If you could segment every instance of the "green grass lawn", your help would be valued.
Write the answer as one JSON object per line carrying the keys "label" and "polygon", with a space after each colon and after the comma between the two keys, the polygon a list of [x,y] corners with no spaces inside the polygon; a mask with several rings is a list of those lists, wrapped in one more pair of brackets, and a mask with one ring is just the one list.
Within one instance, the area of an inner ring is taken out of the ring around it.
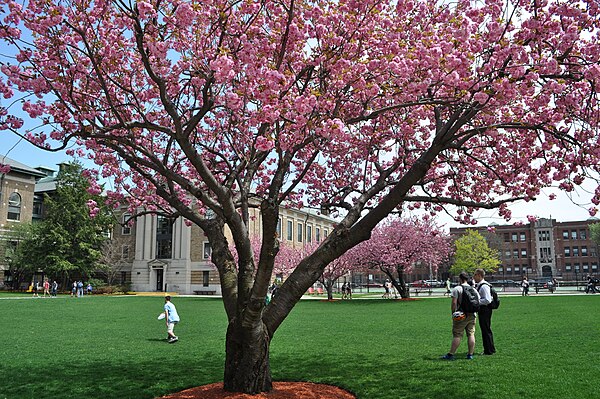
{"label": "green grass lawn", "polygon": [[[450,347],[451,325],[448,299],[428,299],[406,302],[379,300],[361,300],[337,302],[304,301],[297,306],[275,335],[271,348],[271,366],[275,380],[302,380],[334,384],[354,392],[360,399],[439,398],[585,398],[598,396],[600,372],[600,300],[599,296],[505,297],[499,310],[494,313],[493,325],[498,353],[490,357],[479,356],[473,361],[465,361],[466,342],[459,349],[459,359],[453,362],[438,360]],[[167,345],[164,323],[156,320],[164,302],[159,297],[97,297],[78,299],[66,297],[54,299],[1,299],[0,306],[4,319],[1,324],[0,361],[0,398],[103,398],[116,399],[151,398],[190,387],[222,380],[226,320],[220,299],[173,298],[183,321],[175,329],[181,341]]]}

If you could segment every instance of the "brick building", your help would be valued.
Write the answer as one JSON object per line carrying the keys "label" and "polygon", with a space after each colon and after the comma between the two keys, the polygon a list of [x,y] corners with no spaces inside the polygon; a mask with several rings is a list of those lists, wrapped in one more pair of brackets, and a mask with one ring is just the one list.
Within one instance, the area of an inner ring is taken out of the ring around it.
{"label": "brick building", "polygon": [[558,222],[554,219],[546,219],[542,218],[527,225],[492,225],[484,227],[470,228],[450,228],[450,235],[457,238],[462,235],[469,229],[476,230],[485,237],[491,247],[497,249],[500,256],[501,264],[494,275],[495,279],[519,279],[524,275],[534,279],[538,277],[554,277],[565,280],[580,280],[588,274],[598,274],[598,268],[599,260],[597,246],[590,238],[589,225],[598,222],[598,218],[593,218],[583,221]]}
{"label": "brick building", "polygon": [[[32,168],[6,157],[0,157],[0,163],[11,166],[9,173],[0,173],[0,240],[5,240],[7,229],[16,224],[31,222],[33,216],[35,212],[34,205],[35,187],[36,181],[47,175],[42,171]],[[0,286],[4,284],[6,270],[5,257],[1,255],[0,262]],[[4,244],[11,245],[10,241]],[[10,275],[6,277],[10,280]]]}

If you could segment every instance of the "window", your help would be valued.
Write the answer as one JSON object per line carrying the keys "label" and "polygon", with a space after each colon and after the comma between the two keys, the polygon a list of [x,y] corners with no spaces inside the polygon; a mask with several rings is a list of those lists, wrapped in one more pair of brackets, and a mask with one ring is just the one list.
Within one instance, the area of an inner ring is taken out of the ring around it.
{"label": "window", "polygon": [[574,257],[578,257],[579,255],[579,247],[575,246],[574,246],[572,250],[573,250],[573,255]]}
{"label": "window", "polygon": [[518,259],[519,255],[519,253],[517,249],[514,249],[513,252],[513,257],[514,259]]}
{"label": "window", "polygon": [[594,263],[591,264],[591,266],[592,270],[597,271],[598,269],[598,264],[594,262]]}
{"label": "window", "polygon": [[551,260],[551,255],[550,248],[545,247],[541,247],[543,248],[540,248],[540,260],[543,262],[550,262]]}
{"label": "window", "polygon": [[129,257],[129,251],[130,249],[129,245],[123,245],[122,248],[122,259],[128,259]]}
{"label": "window", "polygon": [[579,272],[580,270],[580,265],[578,264],[574,264],[574,268],[576,272]]}
{"label": "window", "polygon": [[589,265],[588,263],[584,263],[582,264],[583,268],[584,271],[588,271],[589,269]]}
{"label": "window", "polygon": [[328,235],[328,230],[326,229],[324,229],[323,237],[326,238]]}
{"label": "window", "polygon": [[312,227],[311,225],[307,225],[306,228],[306,239],[307,243],[313,242],[312,241]]}
{"label": "window", "polygon": [[587,239],[587,231],[585,229],[581,229],[579,232],[580,239],[584,240]]}
{"label": "window", "polygon": [[276,230],[277,234],[278,237],[282,237],[282,220],[283,219],[279,218],[278,219]]}
{"label": "window", "polygon": [[565,270],[567,271],[571,271],[572,269],[572,267],[570,263],[566,263],[565,266]]}
{"label": "window", "polygon": [[156,241],[156,259],[167,259],[171,258],[172,254],[172,227],[173,225],[171,220],[165,216],[159,215],[157,218]]}
{"label": "window", "polygon": [[581,256],[588,256],[588,251],[587,246],[582,246],[581,249]]}
{"label": "window", "polygon": [[571,233],[571,239],[575,240],[576,238],[577,240],[577,230],[572,230]]}
{"label": "window", "polygon": [[21,197],[18,193],[14,192],[9,196],[8,208],[7,219],[10,220],[19,221],[21,212]]}
{"label": "window", "polygon": [[205,287],[209,286],[210,276],[209,271],[203,271],[203,286]]}
{"label": "window", "polygon": [[517,237],[517,233],[512,233],[511,236],[511,240],[512,242],[516,242],[518,241]]}
{"label": "window", "polygon": [[564,255],[565,257],[569,257],[571,256],[570,247],[565,247],[564,250]]}
{"label": "window", "polygon": [[593,257],[597,257],[597,250],[595,246],[594,246],[590,248],[590,256]]}
{"label": "window", "polygon": [[209,242],[204,242],[203,245],[203,259],[210,259],[212,254],[212,250],[211,246]]}
{"label": "window", "polygon": [[321,238],[320,240],[320,228],[318,227],[316,227],[315,236],[316,241],[319,242],[320,242]]}
{"label": "window", "polygon": [[512,272],[512,268],[511,267],[507,267],[506,269],[507,273],[511,273]]}
{"label": "window", "polygon": [[511,252],[510,250],[506,250],[504,254],[504,258],[506,259],[510,259],[511,257]]}
{"label": "window", "polygon": [[515,273],[518,273],[520,270],[520,266],[519,268],[518,266],[514,268]]}
{"label": "window", "polygon": [[564,230],[563,229],[562,234],[563,239],[569,239],[569,232],[568,230]]}
{"label": "window", "polygon": [[523,232],[521,232],[520,235],[520,240],[521,242],[525,242],[526,240],[526,234]]}
{"label": "window", "polygon": [[126,271],[122,271],[121,274],[121,284],[126,284],[127,280],[127,273]]}
{"label": "window", "polygon": [[302,223],[298,223],[297,226],[297,242],[302,242],[303,240],[303,225]]}
{"label": "window", "polygon": [[293,222],[290,220],[288,220],[287,223],[287,239],[288,241],[292,241],[293,239]]}
{"label": "window", "polygon": [[504,242],[508,242],[510,241],[509,236],[509,234],[508,233],[504,233]]}
{"label": "window", "polygon": [[33,209],[32,216],[35,219],[41,219],[43,216],[43,196],[41,195],[34,195]]}
{"label": "window", "polygon": [[521,249],[521,258],[527,258],[527,250],[525,249]]}
{"label": "window", "polygon": [[503,272],[504,268],[503,270],[503,267],[499,267],[498,270],[499,272]]}
{"label": "window", "polygon": [[131,214],[127,213],[124,213],[122,216],[122,235],[130,235],[131,233],[131,228],[129,224],[131,218]]}

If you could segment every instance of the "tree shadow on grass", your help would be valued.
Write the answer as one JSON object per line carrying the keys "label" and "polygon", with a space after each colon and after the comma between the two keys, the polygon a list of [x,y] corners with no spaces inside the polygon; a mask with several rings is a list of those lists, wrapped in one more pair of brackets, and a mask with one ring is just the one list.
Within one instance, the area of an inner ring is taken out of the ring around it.
{"label": "tree shadow on grass", "polygon": [[[223,362],[221,354],[207,353],[197,359],[188,359],[184,360],[167,356],[160,356],[151,361],[88,361],[84,359],[76,364],[66,364],[60,361],[53,364],[38,364],[33,362],[24,367],[4,368],[0,388],[0,398],[63,398],[134,399],[153,398],[195,386],[221,381],[223,377]],[[41,391],[40,386],[45,387]]]}
{"label": "tree shadow on grass", "polygon": [[[351,355],[342,354],[335,356],[321,357],[316,350],[313,357],[282,355],[272,355],[272,366],[277,369],[273,372],[275,380],[294,381],[308,381],[329,384],[341,387],[355,394],[358,399],[398,399],[402,398],[419,399],[439,398],[464,399],[465,392],[452,390],[452,381],[462,375],[477,375],[477,368],[475,362],[460,359],[454,362],[443,361],[436,357],[423,357],[395,358],[391,355],[381,358],[381,362],[377,363],[360,355]],[[481,386],[469,390],[469,397],[486,398],[485,387]]]}

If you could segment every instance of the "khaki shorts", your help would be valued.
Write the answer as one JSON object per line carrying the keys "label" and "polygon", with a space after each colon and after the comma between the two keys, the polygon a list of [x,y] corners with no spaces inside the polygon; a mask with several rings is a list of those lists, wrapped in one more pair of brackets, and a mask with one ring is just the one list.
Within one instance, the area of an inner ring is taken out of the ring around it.
{"label": "khaki shorts", "polygon": [[172,322],[168,323],[167,329],[168,333],[172,333],[174,328],[177,323],[178,322]]}
{"label": "khaki shorts", "polygon": [[462,338],[465,330],[468,336],[472,336],[475,332],[475,314],[468,314],[464,320],[457,321],[453,321],[452,331],[453,337],[458,337]]}

